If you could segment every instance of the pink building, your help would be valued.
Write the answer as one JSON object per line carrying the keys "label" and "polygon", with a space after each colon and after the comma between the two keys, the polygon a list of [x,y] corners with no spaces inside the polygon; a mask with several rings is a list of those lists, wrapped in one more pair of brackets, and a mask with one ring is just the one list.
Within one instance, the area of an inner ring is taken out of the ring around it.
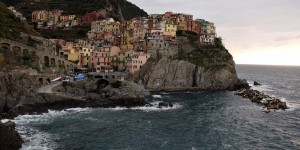
{"label": "pink building", "polygon": [[201,33],[201,22],[195,21],[193,21],[193,31],[199,33]]}
{"label": "pink building", "polygon": [[117,67],[118,63],[117,61],[118,55],[118,54],[120,50],[118,47],[114,46],[112,47],[102,47],[91,52],[90,61],[91,59],[91,65],[95,67],[97,71],[107,71],[112,69],[113,68]]}
{"label": "pink building", "polygon": [[126,62],[126,67],[128,72],[133,73],[140,71],[140,70],[142,67],[150,57],[150,54],[142,53],[144,52],[138,52],[140,53],[135,53],[131,55],[131,56]]}
{"label": "pink building", "polygon": [[116,36],[110,33],[105,33],[104,35],[104,39],[106,43],[107,41],[110,45],[115,46],[118,44],[117,41],[117,40]]}

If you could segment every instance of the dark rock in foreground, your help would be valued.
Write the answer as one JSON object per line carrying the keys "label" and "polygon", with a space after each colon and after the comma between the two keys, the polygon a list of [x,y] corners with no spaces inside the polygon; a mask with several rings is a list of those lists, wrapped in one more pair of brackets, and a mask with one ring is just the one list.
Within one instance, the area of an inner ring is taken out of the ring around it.
{"label": "dark rock in foreground", "polygon": [[250,89],[242,89],[244,90],[240,90],[234,93],[236,95],[243,96],[241,97],[249,99],[253,102],[259,103],[257,104],[264,106],[262,107],[269,109],[267,110],[274,109],[276,110],[281,109],[283,110],[288,109],[286,102],[282,102],[282,101],[274,97],[272,97],[256,90]]}
{"label": "dark rock in foreground", "polygon": [[261,86],[261,84],[256,81],[254,81],[254,85],[257,86]]}
{"label": "dark rock in foreground", "polygon": [[19,150],[17,149],[21,148],[23,141],[20,136],[15,129],[15,123],[14,123],[10,121],[9,122],[3,123],[0,122],[0,150]]}

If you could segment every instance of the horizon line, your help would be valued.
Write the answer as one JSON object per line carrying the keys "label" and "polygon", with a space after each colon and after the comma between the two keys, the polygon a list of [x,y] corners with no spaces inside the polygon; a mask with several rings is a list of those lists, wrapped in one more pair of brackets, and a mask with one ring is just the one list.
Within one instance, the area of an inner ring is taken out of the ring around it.
{"label": "horizon line", "polygon": [[248,63],[236,63],[236,65],[250,65],[265,66],[285,66],[296,67],[300,67],[300,65],[286,64],[262,64]]}

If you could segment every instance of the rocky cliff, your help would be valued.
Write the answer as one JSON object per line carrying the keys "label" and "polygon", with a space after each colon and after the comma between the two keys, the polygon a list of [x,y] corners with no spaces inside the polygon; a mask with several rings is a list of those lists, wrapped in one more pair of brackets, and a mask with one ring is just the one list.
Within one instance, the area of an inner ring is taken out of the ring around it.
{"label": "rocky cliff", "polygon": [[48,109],[59,110],[68,108],[81,107],[125,107],[146,106],[146,98],[150,95],[149,91],[145,89],[143,85],[128,81],[118,82],[106,85],[106,81],[100,81],[92,79],[82,82],[64,82],[47,85],[47,78],[52,78],[45,75],[40,74],[33,70],[18,70],[7,73],[2,72],[0,83],[0,117],[10,118],[20,114],[42,113],[48,111]]}
{"label": "rocky cliff", "polygon": [[156,59],[150,59],[147,63],[142,69],[139,75],[139,79],[142,80],[146,87],[153,90],[165,90],[169,91],[188,90],[234,90],[247,85],[246,81],[238,79],[235,68],[235,64],[231,55],[221,44],[212,45],[204,46],[195,45],[188,41],[181,40],[179,43],[179,51],[178,55],[170,57],[164,57]]}

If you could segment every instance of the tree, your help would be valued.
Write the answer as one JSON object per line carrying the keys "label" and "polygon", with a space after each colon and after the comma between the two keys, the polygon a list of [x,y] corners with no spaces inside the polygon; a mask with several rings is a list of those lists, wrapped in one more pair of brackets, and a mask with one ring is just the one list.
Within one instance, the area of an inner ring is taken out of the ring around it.
{"label": "tree", "polygon": [[82,30],[78,30],[77,33],[78,36],[82,37],[86,37],[86,32]]}

